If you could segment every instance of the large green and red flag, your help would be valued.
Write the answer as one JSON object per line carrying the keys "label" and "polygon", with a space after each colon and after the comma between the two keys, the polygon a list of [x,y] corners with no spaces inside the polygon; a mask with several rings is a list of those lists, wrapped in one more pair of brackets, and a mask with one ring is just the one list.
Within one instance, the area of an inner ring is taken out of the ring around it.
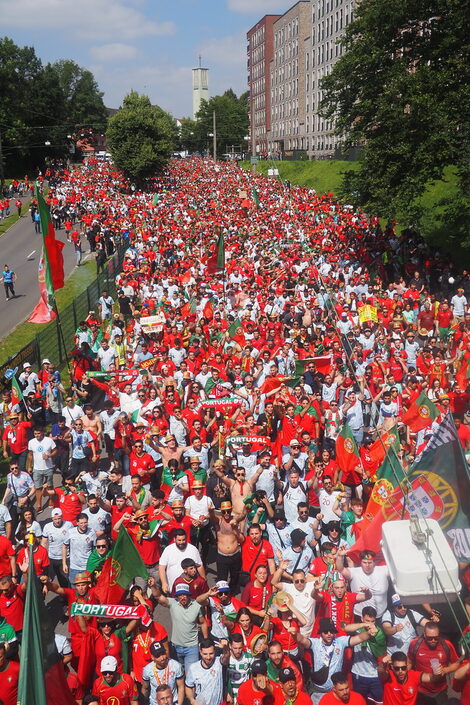
{"label": "large green and red flag", "polygon": [[56,308],[55,291],[64,287],[64,266],[62,250],[65,244],[55,238],[55,233],[49,211],[42,195],[36,186],[35,195],[37,199],[43,245],[38,267],[38,279],[40,295],[38,303],[28,320],[34,323],[42,323],[49,322],[56,317]]}
{"label": "large green and red flag", "polygon": [[125,528],[121,526],[117,539],[110,556],[106,559],[94,590],[101,604],[117,604],[121,602],[126,590],[133,579],[138,576],[146,580],[148,576],[148,572],[137,549]]}
{"label": "large green and red flag", "polygon": [[397,453],[400,449],[400,446],[397,426],[395,424],[390,430],[383,433],[368,447],[369,455],[371,460],[379,464],[382,463],[390,447],[393,447]]}
{"label": "large green and red flag", "polygon": [[[75,705],[75,701],[68,687],[62,661],[55,644],[54,631],[49,614],[41,594],[32,553],[32,547],[30,543],[29,552],[28,581],[26,592],[20,661],[20,670],[18,686],[18,705]],[[0,691],[0,700],[3,695]]]}
{"label": "large green and red flag", "polygon": [[470,473],[457,432],[452,415],[448,412],[435,431],[428,444],[411,468],[409,476],[413,490],[409,496],[409,509],[419,517],[437,519],[459,562],[470,562]]}
{"label": "large green and red flag", "polygon": [[363,521],[371,522],[373,518],[382,508],[391,495],[393,494],[397,487],[402,485],[407,477],[397,453],[396,445],[394,443],[388,450],[377,472],[377,478],[370,496],[364,515]]}
{"label": "large green and red flag", "polygon": [[416,432],[426,427],[431,425],[434,420],[439,416],[440,412],[434,403],[422,392],[419,397],[413,402],[407,412],[402,417],[402,422],[409,427],[411,431]]}
{"label": "large green and red flag", "polygon": [[304,375],[309,364],[315,364],[315,371],[325,375],[330,373],[332,368],[332,359],[331,355],[324,355],[308,358],[295,360],[295,375],[297,376]]}
{"label": "large green and red flag", "polygon": [[18,405],[20,405],[24,398],[22,391],[16,379],[14,374],[11,379],[11,403],[13,408]]}
{"label": "large green and red flag", "polygon": [[225,256],[224,235],[222,231],[219,235],[216,243],[215,252],[208,258],[206,267],[207,273],[211,274],[215,274],[219,271],[224,271],[225,267]]}
{"label": "large green and red flag", "polygon": [[336,459],[339,467],[343,472],[347,472],[351,471],[360,464],[360,458],[356,442],[349,424],[345,423],[342,428],[336,440]]}

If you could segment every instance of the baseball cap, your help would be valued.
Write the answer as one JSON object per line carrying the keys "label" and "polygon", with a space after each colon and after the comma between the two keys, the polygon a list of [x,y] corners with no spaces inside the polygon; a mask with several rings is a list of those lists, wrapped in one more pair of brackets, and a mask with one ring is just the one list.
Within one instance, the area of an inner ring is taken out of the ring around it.
{"label": "baseball cap", "polygon": [[101,660],[100,669],[101,672],[116,672],[118,665],[117,659],[112,656],[106,656]]}
{"label": "baseball cap", "polygon": [[221,592],[230,592],[230,587],[227,581],[221,580],[217,582],[216,582],[215,586],[216,586],[218,591]]}
{"label": "baseball cap", "polygon": [[391,598],[392,604],[393,605],[403,604],[402,603],[402,601],[399,595],[395,593],[396,594],[393,594]]}
{"label": "baseball cap", "polygon": [[285,667],[287,668],[282,668],[279,673],[279,679],[281,683],[285,683],[289,681],[294,680],[295,682],[295,674],[293,669],[289,667]]}
{"label": "baseball cap", "polygon": [[261,660],[258,659],[253,662],[251,670],[252,675],[267,675],[267,666],[265,662]]}
{"label": "baseball cap", "polygon": [[156,657],[165,653],[165,649],[163,644],[162,643],[162,642],[157,641],[152,643],[150,647],[150,651],[151,655]]}
{"label": "baseball cap", "polygon": [[188,585],[184,583],[181,583],[176,586],[175,591],[175,596],[182,595],[190,595],[190,589]]}
{"label": "baseball cap", "polygon": [[63,514],[61,509],[59,508],[54,508],[51,513],[51,517],[55,517],[58,516],[62,517]]}

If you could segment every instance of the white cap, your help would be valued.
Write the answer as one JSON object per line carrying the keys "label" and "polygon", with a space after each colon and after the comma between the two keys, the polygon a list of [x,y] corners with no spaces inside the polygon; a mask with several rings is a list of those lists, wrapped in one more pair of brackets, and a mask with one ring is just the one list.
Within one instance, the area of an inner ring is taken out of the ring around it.
{"label": "white cap", "polygon": [[60,508],[56,508],[52,510],[51,515],[52,518],[58,516],[62,517],[63,514],[61,509]]}
{"label": "white cap", "polygon": [[49,359],[45,358],[42,360],[42,364],[49,363],[47,364],[51,364]]}
{"label": "white cap", "polygon": [[23,365],[23,369],[25,369],[29,367],[31,367],[31,363],[27,362],[26,361]]}
{"label": "white cap", "polygon": [[107,656],[101,660],[100,669],[101,672],[107,672],[105,671],[114,672],[117,670],[118,664],[117,659],[112,656]]}

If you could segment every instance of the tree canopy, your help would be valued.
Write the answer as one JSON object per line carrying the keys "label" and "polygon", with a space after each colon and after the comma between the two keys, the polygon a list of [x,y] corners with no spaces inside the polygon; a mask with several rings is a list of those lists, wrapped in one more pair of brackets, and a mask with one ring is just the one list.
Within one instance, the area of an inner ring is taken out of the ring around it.
{"label": "tree canopy", "polygon": [[18,175],[43,163],[46,157],[67,155],[70,141],[66,136],[85,126],[97,126],[103,132],[107,119],[107,112],[97,85],[91,72],[80,67],[72,61],[63,61],[44,65],[32,47],[19,47],[8,37],[0,38],[0,115],[5,173]]}
{"label": "tree canopy", "polygon": [[165,168],[177,142],[178,134],[176,123],[170,114],[157,106],[152,106],[149,98],[132,90],[124,99],[122,107],[109,121],[108,129],[106,134],[108,147],[111,153],[115,164],[120,169],[133,181],[139,182],[148,177],[160,172]]}
{"label": "tree canopy", "polygon": [[388,217],[404,214],[414,224],[419,225],[420,211],[416,201],[430,181],[442,178],[446,167],[455,167],[458,183],[457,196],[445,205],[443,218],[453,236],[460,239],[464,233],[462,227],[469,212],[469,113],[470,107],[469,66],[468,1],[430,0],[366,0],[357,4],[356,18],[349,26],[342,41],[345,52],[322,82],[323,98],[321,110],[324,117],[336,120],[336,133],[345,136],[345,146],[361,145],[361,168],[355,172],[347,172],[342,194],[372,211]]}
{"label": "tree canopy", "polygon": [[248,134],[249,124],[246,95],[244,94],[238,98],[232,89],[228,89],[223,95],[214,96],[207,101],[203,100],[195,121],[191,121],[185,128],[186,141],[196,145],[199,152],[207,149],[212,150],[212,137],[208,137],[213,131],[213,114],[215,110],[216,120],[217,154],[220,155],[231,150],[232,145],[239,147],[242,152],[246,149],[246,142],[243,138]]}

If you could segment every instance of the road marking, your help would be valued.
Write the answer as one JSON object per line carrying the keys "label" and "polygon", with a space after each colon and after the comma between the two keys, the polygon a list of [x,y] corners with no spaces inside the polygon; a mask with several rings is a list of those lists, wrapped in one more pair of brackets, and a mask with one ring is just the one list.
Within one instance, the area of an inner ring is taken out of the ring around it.
{"label": "road marking", "polygon": [[34,250],[26,257],[28,258],[25,258],[29,260],[32,256],[33,255],[36,253],[36,250]]}

